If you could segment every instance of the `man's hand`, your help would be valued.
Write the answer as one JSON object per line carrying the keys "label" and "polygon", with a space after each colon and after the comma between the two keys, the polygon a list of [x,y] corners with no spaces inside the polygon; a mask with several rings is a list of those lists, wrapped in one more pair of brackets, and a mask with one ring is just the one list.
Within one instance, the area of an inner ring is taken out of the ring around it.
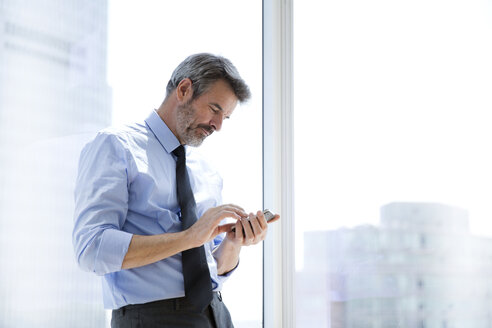
{"label": "man's hand", "polygon": [[128,269],[142,266],[150,264],[171,256],[188,249],[200,246],[212,239],[220,233],[230,231],[235,223],[219,226],[221,220],[229,216],[237,220],[248,216],[241,207],[232,204],[228,204],[209,209],[204,214],[198,221],[187,230],[174,233],[164,233],[156,235],[133,235],[129,247],[122,264],[122,269]]}
{"label": "man's hand", "polygon": [[256,214],[250,213],[248,217],[243,217],[237,220],[234,231],[230,230],[227,234],[227,238],[232,241],[235,245],[242,246],[247,246],[256,244],[262,241],[266,238],[268,228],[268,224],[277,221],[280,217],[277,213],[274,218],[268,222],[266,220],[262,211],[258,211]]}
{"label": "man's hand", "polygon": [[[249,216],[244,215],[233,224],[228,224],[227,236],[214,253],[215,259],[216,257],[218,274],[223,275],[232,270],[237,266],[239,260],[239,256],[242,246],[247,246],[259,243],[266,238],[268,228],[268,224],[277,221],[280,217],[279,215],[275,215],[275,217],[267,223],[267,222],[262,211],[258,211],[256,215],[250,213]],[[235,230],[231,229],[235,226]]]}
{"label": "man's hand", "polygon": [[190,242],[193,243],[194,247],[198,247],[211,240],[221,233],[230,231],[236,224],[232,223],[221,225],[219,225],[222,220],[228,217],[238,220],[237,223],[243,218],[247,218],[248,216],[242,208],[233,204],[227,204],[208,209],[199,220],[189,228],[187,232],[190,238]]}

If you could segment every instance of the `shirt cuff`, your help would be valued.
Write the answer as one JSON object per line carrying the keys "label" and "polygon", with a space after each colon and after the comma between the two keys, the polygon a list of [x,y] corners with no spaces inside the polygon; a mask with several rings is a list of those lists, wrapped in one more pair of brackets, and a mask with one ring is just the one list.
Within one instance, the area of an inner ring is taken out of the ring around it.
{"label": "shirt cuff", "polygon": [[95,273],[100,275],[121,270],[123,260],[128,250],[130,242],[133,236],[133,234],[123,231],[115,229],[105,229],[101,236],[101,240],[95,262]]}
{"label": "shirt cuff", "polygon": [[222,278],[226,278],[228,277],[238,268],[240,260],[238,258],[238,262],[234,268],[224,274],[220,275],[218,275],[219,278],[224,277]]}

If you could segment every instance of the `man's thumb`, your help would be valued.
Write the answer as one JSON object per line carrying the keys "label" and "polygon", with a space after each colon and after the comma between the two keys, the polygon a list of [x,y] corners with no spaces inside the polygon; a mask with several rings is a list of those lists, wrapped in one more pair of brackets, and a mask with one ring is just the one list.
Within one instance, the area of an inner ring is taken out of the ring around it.
{"label": "man's thumb", "polygon": [[219,225],[218,228],[218,233],[216,234],[220,234],[222,233],[231,231],[232,228],[235,227],[235,223],[227,223],[229,224]]}

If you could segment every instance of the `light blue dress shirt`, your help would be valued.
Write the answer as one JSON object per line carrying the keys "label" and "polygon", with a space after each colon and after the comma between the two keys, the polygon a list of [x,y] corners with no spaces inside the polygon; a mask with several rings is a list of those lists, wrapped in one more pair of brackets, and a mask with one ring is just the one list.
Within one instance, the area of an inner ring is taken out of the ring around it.
{"label": "light blue dress shirt", "polygon": [[[184,287],[182,271],[181,253],[149,265],[127,270],[120,269],[133,234],[144,235],[151,235],[181,231],[180,212],[177,198],[175,173],[176,161],[172,151],[181,144],[157,113],[153,112],[144,122],[126,126],[122,128],[108,128],[98,133],[94,140],[85,146],[81,153],[75,191],[75,221],[73,233],[73,242],[77,261],[82,268],[103,276],[103,298],[105,309],[116,309],[129,304],[139,304],[159,300],[184,296]],[[188,172],[197,207],[197,216],[201,217],[206,210],[221,204],[222,178],[190,147],[186,147]],[[223,236],[219,236],[214,240],[204,245],[210,271],[212,284],[214,291],[221,290],[223,282],[230,273],[224,276],[218,276],[216,262],[212,255],[212,251],[223,240]]]}

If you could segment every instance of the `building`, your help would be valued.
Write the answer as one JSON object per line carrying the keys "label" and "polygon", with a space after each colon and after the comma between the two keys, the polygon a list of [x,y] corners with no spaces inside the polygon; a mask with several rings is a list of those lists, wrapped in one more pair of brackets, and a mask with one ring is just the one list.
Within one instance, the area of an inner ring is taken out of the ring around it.
{"label": "building", "polygon": [[307,232],[305,238],[305,268],[297,274],[299,299],[310,299],[312,304],[300,304],[298,327],[313,327],[312,322],[322,322],[315,327],[396,327],[439,328],[462,327],[473,328],[492,327],[492,239],[471,235],[468,228],[468,215],[465,210],[440,204],[422,203],[391,203],[381,208],[380,226],[368,225],[322,232]]}
{"label": "building", "polygon": [[82,146],[93,133],[111,123],[111,93],[106,81],[107,41],[107,1],[93,0],[89,1],[63,0],[25,1],[0,0],[0,268],[0,327],[96,327],[105,325],[105,313],[102,308],[99,281],[95,276],[80,271],[75,264],[71,242],[71,231],[73,224],[73,189],[78,155]]}

